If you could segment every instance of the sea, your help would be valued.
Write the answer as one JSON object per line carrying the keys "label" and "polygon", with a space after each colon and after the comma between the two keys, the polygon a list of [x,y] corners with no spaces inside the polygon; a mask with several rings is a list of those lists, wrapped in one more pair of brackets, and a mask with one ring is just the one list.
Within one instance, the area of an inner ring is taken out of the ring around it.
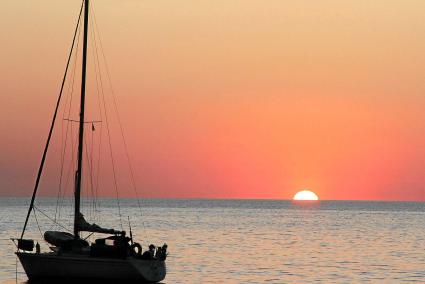
{"label": "sea", "polygon": [[[425,202],[340,201],[296,202],[285,200],[217,200],[195,199],[103,199],[87,200],[82,207],[87,220],[105,227],[128,230],[131,224],[133,237],[139,241],[145,250],[151,242],[156,245],[168,244],[167,275],[163,283],[414,283],[425,283]],[[16,248],[10,238],[19,238],[28,208],[29,198],[0,198],[0,283],[27,283],[27,278],[14,253]],[[48,250],[47,244],[42,239],[42,233],[46,230],[72,229],[72,201],[53,198],[38,198],[24,238],[33,238],[40,243],[42,250]]]}

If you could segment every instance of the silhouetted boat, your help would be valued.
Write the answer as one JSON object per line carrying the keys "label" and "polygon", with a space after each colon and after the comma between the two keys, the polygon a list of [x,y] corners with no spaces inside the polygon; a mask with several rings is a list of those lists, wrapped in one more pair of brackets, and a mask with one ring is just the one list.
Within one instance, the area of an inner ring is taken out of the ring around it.
{"label": "silhouetted boat", "polygon": [[[17,243],[17,255],[27,275],[30,280],[45,279],[57,279],[67,280],[75,278],[86,279],[123,280],[127,281],[134,280],[148,282],[158,282],[164,279],[166,274],[165,260],[167,255],[167,245],[157,248],[150,246],[149,250],[142,254],[142,247],[137,243],[133,242],[132,234],[130,228],[130,237],[126,236],[126,232],[112,229],[106,229],[94,224],[89,224],[84,218],[80,211],[80,203],[82,171],[84,126],[85,120],[85,103],[87,48],[87,39],[89,20],[89,0],[84,0],[81,7],[73,42],[59,97],[38,173],[32,198],[20,239],[14,239]],[[51,252],[41,252],[37,242],[35,253],[34,249],[34,240],[23,238],[30,214],[34,209],[34,203],[38,187],[56,118],[64,83],[82,14],[84,14],[82,73],[80,106],[77,167],[75,175],[74,213],[73,234],[65,232],[53,231],[44,232],[44,238],[51,246]],[[108,237],[96,239],[94,243],[90,244],[80,236],[80,232],[88,232],[104,234],[109,234]]]}

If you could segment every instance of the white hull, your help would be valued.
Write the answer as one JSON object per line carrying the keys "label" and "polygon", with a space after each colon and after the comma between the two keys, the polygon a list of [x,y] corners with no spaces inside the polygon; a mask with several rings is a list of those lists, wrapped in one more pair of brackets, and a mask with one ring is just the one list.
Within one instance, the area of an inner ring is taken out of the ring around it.
{"label": "white hull", "polygon": [[124,259],[102,258],[83,255],[67,254],[59,255],[56,253],[43,253],[39,254],[20,252],[16,252],[29,279],[57,278],[62,279],[71,279],[75,278],[86,279],[125,280],[135,280],[147,282],[158,282],[164,280],[166,273],[165,261],[155,260],[144,260],[131,257]]}

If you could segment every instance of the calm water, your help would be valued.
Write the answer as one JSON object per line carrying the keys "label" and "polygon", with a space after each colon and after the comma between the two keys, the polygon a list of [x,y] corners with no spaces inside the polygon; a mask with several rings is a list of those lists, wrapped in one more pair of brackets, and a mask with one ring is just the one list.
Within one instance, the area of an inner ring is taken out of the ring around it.
{"label": "calm water", "polygon": [[[339,283],[356,283],[360,282],[379,283],[425,282],[425,203],[323,201],[316,205],[299,205],[286,201],[196,200],[143,200],[141,211],[134,200],[120,200],[123,228],[128,228],[127,216],[131,216],[131,221],[135,237],[146,247],[150,242],[158,244],[168,243],[170,255],[167,261],[168,271],[165,283]],[[18,236],[26,213],[28,199],[2,198],[0,202],[0,283],[15,283],[15,265],[14,246],[8,238]],[[86,218],[106,226],[121,228],[115,199],[101,199],[96,211],[89,203],[84,206]],[[40,199],[37,206],[49,216],[54,216],[56,199]],[[61,209],[61,223],[70,226],[70,215],[72,208],[67,199]],[[37,216],[42,231],[56,228],[38,211]],[[40,239],[40,233],[33,217],[26,236]],[[18,264],[18,282],[23,284],[27,278]],[[47,247],[42,242],[42,249]]]}

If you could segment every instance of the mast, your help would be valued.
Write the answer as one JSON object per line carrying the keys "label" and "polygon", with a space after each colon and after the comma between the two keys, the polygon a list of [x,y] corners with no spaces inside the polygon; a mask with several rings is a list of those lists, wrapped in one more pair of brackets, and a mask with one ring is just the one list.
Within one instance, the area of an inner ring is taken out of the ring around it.
{"label": "mast", "polygon": [[79,238],[79,226],[78,222],[80,213],[80,199],[81,191],[82,169],[83,150],[84,126],[85,97],[86,85],[86,70],[87,48],[88,19],[89,7],[89,0],[84,0],[84,23],[83,46],[82,73],[81,90],[80,110],[79,129],[78,159],[78,164],[75,179],[75,201],[74,224],[74,236],[76,239]]}

